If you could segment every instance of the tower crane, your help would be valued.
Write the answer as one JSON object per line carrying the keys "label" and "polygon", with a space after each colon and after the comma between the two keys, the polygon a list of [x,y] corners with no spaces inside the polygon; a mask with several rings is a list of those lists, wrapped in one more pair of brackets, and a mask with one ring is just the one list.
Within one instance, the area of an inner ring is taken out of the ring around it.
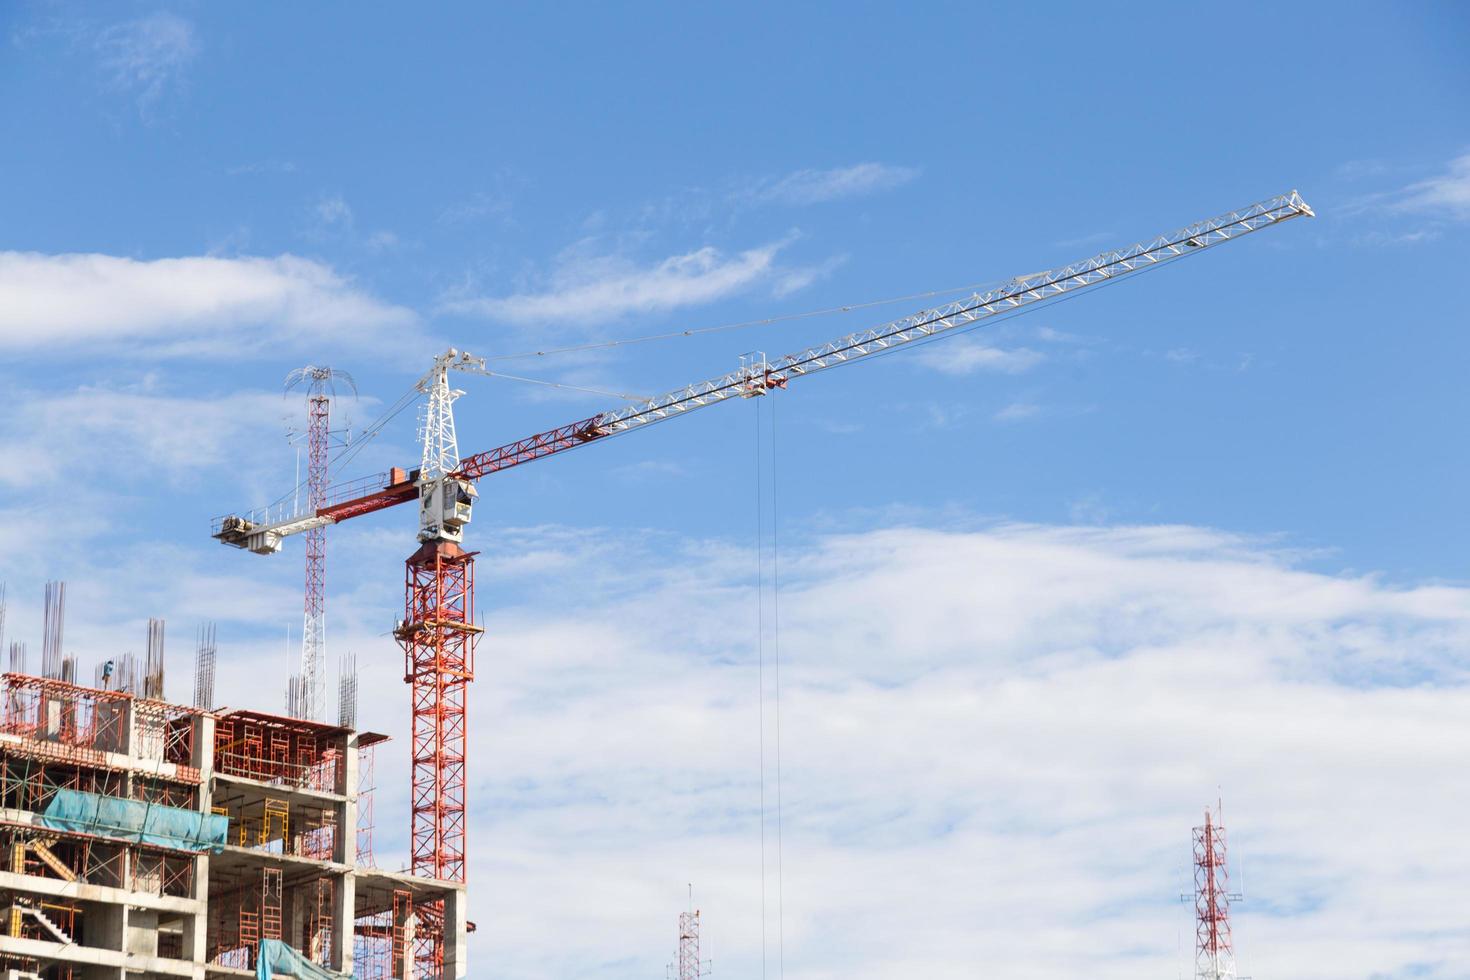
{"label": "tower crane", "polygon": [[484,361],[453,348],[438,356],[416,386],[427,396],[420,415],[421,460],[417,470],[397,469],[313,494],[307,507],[227,516],[214,521],[213,536],[225,544],[263,555],[280,551],[283,539],[416,500],[419,508],[418,549],[406,560],[404,611],[393,632],[405,653],[405,681],[412,686],[412,738],[411,849],[414,874],[463,882],[466,870],[466,686],[474,677],[474,650],[481,631],[474,618],[474,553],[462,548],[465,528],[471,521],[477,481],[492,474],[732,399],[762,396],[807,376],[900,347],[959,332],[972,325],[1142,271],[1313,212],[1295,190],[1120,250],[1105,252],[1067,266],[1014,278],[996,288],[769,361],[762,353],[745,355],[735,370],[625,407],[601,413],[479,453],[459,457],[452,406],[461,393],[449,385],[450,371],[489,374]]}

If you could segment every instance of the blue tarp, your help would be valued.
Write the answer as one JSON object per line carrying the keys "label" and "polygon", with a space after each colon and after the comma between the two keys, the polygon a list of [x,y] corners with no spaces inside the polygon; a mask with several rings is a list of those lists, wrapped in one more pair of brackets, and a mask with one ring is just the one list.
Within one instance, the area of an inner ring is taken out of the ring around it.
{"label": "blue tarp", "polygon": [[42,823],[50,829],[90,833],[152,845],[194,851],[208,850],[218,853],[227,841],[228,819],[224,816],[67,789],[58,789],[40,818]]}
{"label": "blue tarp", "polygon": [[310,961],[298,951],[281,941],[273,939],[261,939],[259,946],[256,973],[257,980],[271,980],[273,975],[301,978],[305,980],[351,980],[346,975],[328,970]]}

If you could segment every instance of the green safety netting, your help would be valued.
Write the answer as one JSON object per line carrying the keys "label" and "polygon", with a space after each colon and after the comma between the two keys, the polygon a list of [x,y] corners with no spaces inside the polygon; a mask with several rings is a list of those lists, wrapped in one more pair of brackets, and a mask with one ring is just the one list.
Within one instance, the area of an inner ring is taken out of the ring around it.
{"label": "green safety netting", "polygon": [[346,975],[328,970],[310,961],[298,951],[281,941],[274,939],[262,939],[259,944],[256,972],[257,980],[270,980],[274,976],[296,977],[305,980],[351,980]]}
{"label": "green safety netting", "polygon": [[40,817],[42,824],[51,829],[90,833],[158,846],[196,851],[208,850],[218,853],[226,843],[228,819],[224,816],[68,789],[58,789]]}

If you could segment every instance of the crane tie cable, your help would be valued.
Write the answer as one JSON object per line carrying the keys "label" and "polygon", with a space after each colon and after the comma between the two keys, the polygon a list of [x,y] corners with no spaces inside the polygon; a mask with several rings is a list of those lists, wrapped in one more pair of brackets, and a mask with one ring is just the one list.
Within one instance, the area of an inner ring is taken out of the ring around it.
{"label": "crane tie cable", "polygon": [[768,924],[766,875],[767,863],[766,840],[766,694],[765,671],[766,664],[765,521],[763,501],[766,483],[764,465],[766,453],[770,453],[769,475],[771,494],[770,522],[771,536],[771,646],[774,687],[773,692],[775,784],[776,862],[777,893],[776,897],[778,976],[784,979],[784,854],[783,831],[780,646],[779,629],[779,544],[776,451],[776,403],[771,400],[768,451],[762,421],[762,398],[756,402],[756,572],[758,619],[758,653],[760,753],[760,827],[761,839],[762,977],[766,975],[768,952],[767,928]]}
{"label": "crane tie cable", "polygon": [[635,403],[648,401],[650,396],[640,394],[621,392],[576,385],[564,382],[557,382],[497,372],[477,371],[475,373],[483,376],[587,393],[619,399]]}
{"label": "crane tie cable", "polygon": [[765,610],[763,548],[763,481],[762,470],[763,454],[760,405],[762,400],[757,399],[755,418],[756,562],[757,607],[758,689],[760,838],[761,939],[761,978],[765,980],[767,975],[768,955],[767,930],[768,924],[767,901],[766,808],[765,637]]}

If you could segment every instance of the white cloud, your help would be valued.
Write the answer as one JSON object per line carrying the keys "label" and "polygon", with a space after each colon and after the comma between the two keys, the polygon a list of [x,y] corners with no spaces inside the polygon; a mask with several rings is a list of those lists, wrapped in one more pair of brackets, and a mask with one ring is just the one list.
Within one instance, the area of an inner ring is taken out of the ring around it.
{"label": "white cloud", "polygon": [[924,345],[918,352],[918,362],[943,373],[953,375],[966,375],[982,371],[1017,374],[1030,370],[1046,359],[1044,354],[1026,347],[1002,348],[973,337],[956,337],[941,345]]}
{"label": "white cloud", "polygon": [[996,421],[1007,422],[1022,421],[1036,416],[1042,411],[1039,405],[1026,402],[1012,402],[997,411],[993,416]]}
{"label": "white cloud", "polygon": [[396,248],[401,244],[401,240],[394,232],[387,230],[379,230],[367,236],[363,243],[364,247],[371,251],[388,251]]}
{"label": "white cloud", "polygon": [[313,207],[313,213],[317,221],[324,227],[331,228],[351,229],[354,223],[354,211],[340,194],[322,196]]}
{"label": "white cloud", "polygon": [[848,257],[844,255],[836,255],[819,264],[786,269],[779,273],[773,286],[773,293],[778,299],[800,291],[816,282],[825,279],[847,262]]}
{"label": "white cloud", "polygon": [[1380,176],[1388,172],[1389,168],[1383,161],[1370,159],[1346,161],[1335,168],[1334,172],[1337,176],[1346,180],[1353,180]]}
{"label": "white cloud", "polygon": [[1437,229],[1427,228],[1397,233],[1373,230],[1356,234],[1350,239],[1351,244],[1362,247],[1372,247],[1410,245],[1436,240],[1441,236]]}
{"label": "white cloud", "polygon": [[141,114],[147,120],[164,99],[182,85],[185,73],[198,54],[199,44],[192,23],[171,13],[159,12],[143,18],[112,26],[100,32],[94,42],[101,59],[101,64],[114,87],[134,94]]}
{"label": "white cloud", "polygon": [[12,392],[12,408],[0,425],[0,455],[19,464],[0,469],[0,484],[18,488],[54,485],[63,474],[100,476],[118,490],[134,479],[151,486],[196,485],[204,471],[256,455],[250,447],[263,448],[268,443],[284,446],[285,425],[283,419],[300,406],[286,402],[280,394],[237,392],[214,397],[179,395],[157,390],[151,383],[132,387],[87,386],[52,395]]}
{"label": "white cloud", "polygon": [[814,169],[799,170],[756,188],[750,195],[758,200],[773,203],[804,205],[820,203],[845,198],[861,196],[903,185],[915,179],[919,173],[917,168],[869,162],[849,166],[824,170]]}
{"label": "white cloud", "polygon": [[509,168],[503,167],[481,175],[486,185],[453,201],[439,212],[438,221],[444,224],[480,223],[491,221],[503,223],[512,223],[515,202],[534,182]]}
{"label": "white cloud", "polygon": [[297,166],[293,161],[285,160],[267,160],[233,166],[226,169],[226,174],[230,176],[252,176],[272,174],[291,174],[297,171]]}
{"label": "white cloud", "polygon": [[1043,326],[1035,329],[1035,336],[1040,340],[1051,343],[1082,344],[1094,343],[1096,339],[1058,330],[1047,326]]}
{"label": "white cloud", "polygon": [[[1369,579],[1307,573],[1252,540],[1190,527],[1026,528],[960,532],[896,529],[826,538],[782,553],[786,960],[792,978],[972,977],[976,961],[1003,978],[1168,976],[1175,969],[1190,828],[1222,786],[1236,858],[1247,860],[1253,902],[1237,910],[1237,943],[1245,973],[1310,978],[1406,974],[1409,963],[1464,962],[1470,951],[1455,901],[1470,860],[1456,844],[1470,789],[1442,775],[1456,763],[1464,710],[1470,593],[1437,585],[1395,590]],[[563,559],[510,569],[490,587],[524,590],[494,611],[481,662],[495,663],[494,683],[476,686],[475,854],[471,894],[475,957],[511,977],[645,975],[663,961],[685,881],[693,881],[708,937],[731,976],[760,972],[756,673],[748,554],[723,544],[544,535],[542,530],[497,535],[482,568],[548,539]],[[583,598],[573,616],[551,598],[571,587]],[[402,714],[400,691],[371,710]]]}
{"label": "white cloud", "polygon": [[446,299],[441,308],[448,312],[488,317],[521,324],[549,321],[607,322],[628,314],[662,312],[713,302],[771,280],[777,271],[776,256],[789,240],[783,240],[729,255],[712,246],[664,259],[650,266],[636,264],[621,255],[586,256],[577,247],[564,254],[546,289],[498,297],[466,297]]}
{"label": "white cloud", "polygon": [[1426,211],[1458,219],[1470,219],[1470,152],[1451,161],[1445,173],[1410,185],[1403,190],[1397,206],[1401,208]]}
{"label": "white cloud", "polygon": [[328,340],[350,339],[370,346],[418,322],[413,311],[379,301],[324,264],[295,256],[229,258],[202,256],[143,260],[100,254],[50,254],[0,251],[0,351],[59,350],[64,345],[88,344],[131,353],[164,354],[251,354],[266,346],[296,349]]}
{"label": "white cloud", "polygon": [[[1459,844],[1470,785],[1444,776],[1461,764],[1470,628],[1470,591],[1439,585],[1391,587],[1373,578],[1312,573],[1258,541],[1191,526],[997,526],[968,531],[901,528],[783,541],[781,615],[785,965],[793,980],[973,977],[976,962],[996,977],[1042,980],[1083,973],[1103,980],[1172,975],[1180,965],[1175,938],[1192,927],[1177,893],[1187,888],[1189,830],[1221,791],[1237,867],[1245,860],[1250,901],[1236,909],[1235,934],[1243,973],[1317,980],[1346,976],[1455,977],[1470,954],[1459,901],[1470,857]],[[709,950],[731,977],[760,973],[759,739],[751,553],[728,541],[538,526],[478,536],[484,635],[471,705],[471,957],[510,980],[563,976],[645,977],[668,959],[686,882],[693,881]],[[224,620],[219,686],[234,704],[279,705],[281,637],[239,640],[251,620],[299,618],[299,562],[234,555],[193,563],[144,544],[77,598],[71,636],[87,667],[119,634],[94,622],[99,615],[167,615],[173,630],[204,616]],[[390,867],[404,850],[407,698],[398,650],[382,629],[410,528],[341,530],[333,539],[332,643],[358,651],[364,671],[360,717],[395,737],[378,756],[377,853]],[[774,743],[773,702],[766,701],[767,753]]]}
{"label": "white cloud", "polygon": [[1070,248],[1076,247],[1078,248],[1104,244],[1116,241],[1117,235],[1110,231],[1101,231],[1063,240],[1056,243],[1057,247]]}
{"label": "white cloud", "polygon": [[491,194],[484,191],[478,191],[463,200],[454,203],[446,207],[440,212],[439,221],[449,224],[468,223],[491,218],[503,218],[509,215],[512,209],[512,198],[506,193]]}
{"label": "white cloud", "polygon": [[[1344,204],[1337,212],[1349,216],[1377,213],[1421,214],[1433,219],[1456,221],[1470,220],[1470,153],[1466,153],[1450,161],[1443,173],[1396,189],[1365,194]],[[1391,245],[1414,244],[1435,239],[1439,234],[1438,229],[1432,226],[1396,231],[1371,230],[1357,234],[1351,239],[1354,245]]]}

